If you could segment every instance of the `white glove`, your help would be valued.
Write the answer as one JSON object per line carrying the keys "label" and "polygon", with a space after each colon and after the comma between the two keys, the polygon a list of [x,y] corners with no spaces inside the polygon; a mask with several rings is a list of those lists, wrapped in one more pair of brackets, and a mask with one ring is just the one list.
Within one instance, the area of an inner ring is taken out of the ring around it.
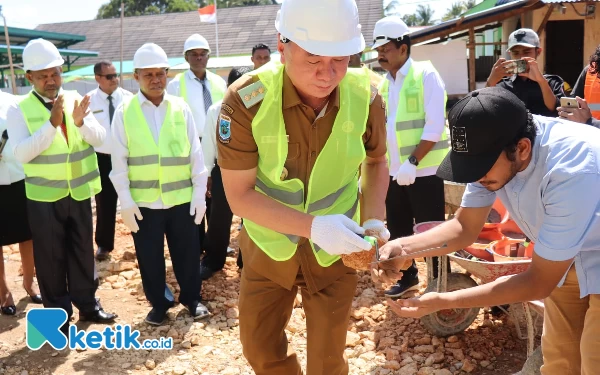
{"label": "white glove", "polygon": [[137,205],[134,203],[133,205],[126,208],[121,207],[121,216],[125,225],[134,233],[138,233],[139,227],[136,221],[136,216],[139,221],[143,220],[143,217]]}
{"label": "white glove", "polygon": [[190,215],[193,216],[195,215],[194,221],[196,225],[200,225],[204,217],[206,210],[206,202],[204,196],[200,197],[193,197],[190,203]]}
{"label": "white glove", "polygon": [[329,254],[334,255],[348,254],[361,251],[370,250],[372,245],[358,235],[364,235],[364,229],[352,220],[341,214],[334,215],[316,216],[313,220],[311,227],[311,240]]}
{"label": "white glove", "polygon": [[411,163],[407,160],[401,165],[393,179],[401,186],[405,186],[413,184],[415,180],[416,176],[417,167]]}
{"label": "white glove", "polygon": [[370,219],[366,221],[365,221],[362,226],[365,231],[367,230],[371,230],[377,232],[377,236],[382,240],[387,241],[390,239],[390,233],[388,229],[384,225],[383,221],[376,219]]}

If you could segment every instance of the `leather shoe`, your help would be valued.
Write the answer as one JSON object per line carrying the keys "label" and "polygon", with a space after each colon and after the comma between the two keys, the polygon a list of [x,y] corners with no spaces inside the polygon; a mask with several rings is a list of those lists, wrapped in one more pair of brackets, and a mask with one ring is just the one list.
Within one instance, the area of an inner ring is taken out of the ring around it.
{"label": "leather shoe", "polygon": [[145,319],[145,322],[149,324],[157,326],[161,325],[164,321],[166,317],[166,311],[161,309],[156,308],[152,308]]}
{"label": "leather shoe", "polygon": [[200,264],[199,271],[199,276],[201,280],[208,280],[213,275],[214,271],[210,268],[202,264]]}
{"label": "leather shoe", "polygon": [[33,303],[40,304],[44,303],[43,302],[41,295],[42,294],[30,294],[30,292],[24,287],[23,287],[29,297]]}
{"label": "leather shoe", "polygon": [[108,259],[110,255],[110,251],[105,249],[101,247],[98,247],[96,254],[96,258],[98,261],[102,261]]}
{"label": "leather shoe", "polygon": [[112,313],[108,313],[103,310],[98,310],[88,313],[79,313],[79,321],[89,321],[97,323],[111,323],[119,316]]}

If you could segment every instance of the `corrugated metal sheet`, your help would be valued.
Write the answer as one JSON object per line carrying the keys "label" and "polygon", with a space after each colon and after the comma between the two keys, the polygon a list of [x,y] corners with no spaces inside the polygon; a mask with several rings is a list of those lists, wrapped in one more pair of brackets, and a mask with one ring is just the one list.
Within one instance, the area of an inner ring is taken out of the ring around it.
{"label": "corrugated metal sheet", "polygon": [[600,0],[541,0],[542,2],[547,4],[554,3],[579,3],[596,2],[600,2]]}

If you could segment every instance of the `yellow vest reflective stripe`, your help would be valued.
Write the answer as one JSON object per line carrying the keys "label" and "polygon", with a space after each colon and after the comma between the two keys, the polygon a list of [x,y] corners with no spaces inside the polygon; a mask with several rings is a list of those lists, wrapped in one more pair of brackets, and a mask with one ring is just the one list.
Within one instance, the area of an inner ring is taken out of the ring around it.
{"label": "yellow vest reflective stripe", "polygon": [[[399,149],[400,163],[404,163],[420,143],[425,122],[423,72],[426,67],[430,70],[435,70],[430,61],[413,61],[407,75],[404,79],[399,95],[399,99],[396,112],[396,136]],[[419,163],[418,169],[439,166],[445,157],[449,150],[448,138],[445,130],[440,139]],[[379,89],[382,96],[388,103],[388,107],[392,105],[389,101],[389,80],[385,79],[381,84]],[[445,94],[444,106],[447,99],[446,92]]]}
{"label": "yellow vest reflective stripe", "polygon": [[[207,70],[206,71],[206,77],[209,83],[209,87],[213,104],[223,99],[225,92],[223,88],[223,79],[219,76]],[[185,73],[180,73],[173,78],[179,80],[179,96],[185,100],[189,104],[187,93],[187,86],[185,78]]]}
{"label": "yellow vest reflective stripe", "polygon": [[[339,88],[340,106],[329,138],[318,156],[306,187],[300,179],[280,180],[288,152],[286,130],[282,112],[283,65],[278,63],[265,65],[252,73],[258,76],[266,91],[259,110],[252,122],[252,133],[257,144],[259,153],[256,187],[257,191],[270,197],[291,208],[314,215],[343,214],[358,222],[359,214],[358,187],[358,170],[366,155],[362,137],[366,129],[371,93],[370,89],[369,72],[365,69],[349,69]],[[276,232],[245,219],[244,224],[248,234],[261,250],[274,260],[283,261],[290,259],[295,253],[300,237]],[[322,267],[328,267],[339,259],[309,241],[318,262]]]}
{"label": "yellow vest reflective stripe", "polygon": [[166,205],[178,205],[190,202],[192,195],[192,189],[190,155],[191,146],[187,135],[187,124],[183,115],[183,103],[180,98],[164,94],[167,102],[167,111],[159,135],[159,141],[157,146],[144,116],[137,96],[126,99],[124,103],[124,126],[127,138],[129,152],[128,163],[131,195],[135,202],[154,202],[160,197]]}
{"label": "yellow vest reflective stripe", "polygon": [[[75,125],[72,116],[74,100],[81,100],[81,96],[75,92],[63,90],[65,124],[67,129],[68,145],[58,128],[51,146],[29,162],[24,164],[26,194],[28,198],[35,201],[54,202],[70,195],[73,199],[81,201],[87,199],[101,191],[101,186],[96,156],[93,148],[83,140],[79,130]],[[31,91],[28,95],[20,97],[19,106],[24,116],[30,134],[34,133],[50,120],[50,112]]]}

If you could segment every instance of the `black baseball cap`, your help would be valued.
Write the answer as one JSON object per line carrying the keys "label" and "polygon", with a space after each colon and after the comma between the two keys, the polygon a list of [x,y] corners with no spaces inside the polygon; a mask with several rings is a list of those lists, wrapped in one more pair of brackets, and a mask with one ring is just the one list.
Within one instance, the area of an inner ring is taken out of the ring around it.
{"label": "black baseball cap", "polygon": [[506,146],[510,144],[526,125],[528,118],[528,112],[523,102],[510,91],[497,87],[491,87],[474,91],[458,101],[451,109],[448,116],[451,142],[451,149],[437,170],[437,176],[445,180],[461,183],[469,183],[477,181],[487,174],[496,162]]}

